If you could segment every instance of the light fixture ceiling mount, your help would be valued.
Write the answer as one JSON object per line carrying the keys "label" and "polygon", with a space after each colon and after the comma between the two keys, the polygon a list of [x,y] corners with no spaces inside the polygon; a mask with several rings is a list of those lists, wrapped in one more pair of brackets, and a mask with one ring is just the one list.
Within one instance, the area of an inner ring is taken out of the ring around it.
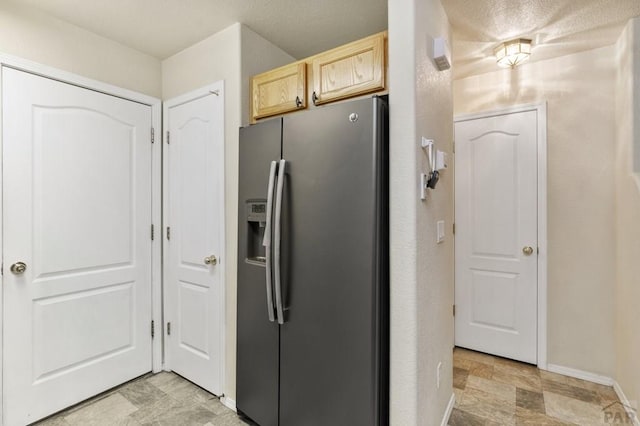
{"label": "light fixture ceiling mount", "polygon": [[531,45],[532,41],[529,39],[518,38],[504,42],[495,48],[494,52],[499,66],[513,68],[516,66],[529,59],[531,52]]}

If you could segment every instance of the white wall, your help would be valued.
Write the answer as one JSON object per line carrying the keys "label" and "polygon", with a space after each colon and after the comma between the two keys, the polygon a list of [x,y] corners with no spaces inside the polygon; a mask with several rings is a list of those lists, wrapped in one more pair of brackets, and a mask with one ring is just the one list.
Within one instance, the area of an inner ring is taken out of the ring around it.
{"label": "white wall", "polygon": [[640,180],[632,168],[633,149],[635,143],[636,155],[640,155],[640,17],[630,21],[617,44],[617,60],[618,64],[616,110],[616,162],[615,166],[616,200],[616,214],[615,219],[617,244],[616,255],[617,284],[616,289],[616,345],[617,351],[616,378],[628,399],[637,403],[640,401],[640,311],[637,306],[640,301]]}
{"label": "white wall", "polygon": [[616,55],[615,47],[611,46],[553,59],[525,64],[514,70],[506,69],[454,81],[454,108],[456,114],[486,111],[527,103],[548,101],[548,363],[613,377],[615,364],[614,313],[616,255],[614,218],[615,210],[614,164]]}
{"label": "white wall", "polygon": [[107,83],[139,92],[159,98],[161,94],[161,82],[160,61],[152,57],[85,30],[24,6],[0,2],[0,52],[16,56]]}
{"label": "white wall", "polygon": [[235,24],[169,58],[162,62],[162,93],[165,100],[223,79],[225,86],[225,180],[226,252],[225,266],[226,276],[226,360],[225,373],[226,381],[223,393],[229,398],[235,401],[236,385],[236,313],[237,279],[237,216],[238,194],[238,130],[241,125],[248,123],[249,76],[279,66],[295,59],[242,24]]}
{"label": "white wall", "polygon": [[[453,302],[453,244],[451,230],[453,215],[453,169],[444,172],[435,191],[429,191],[427,203],[419,200],[419,172],[428,170],[426,158],[419,145],[421,135],[435,140],[438,149],[451,153],[453,124],[452,120],[451,71],[438,72],[428,54],[431,50],[434,36],[450,37],[448,20],[439,0],[394,0],[388,3],[389,27],[390,144],[391,168],[390,204],[391,228],[391,425],[440,425],[452,392]],[[442,219],[447,223],[447,241],[436,246],[435,222]],[[436,388],[436,369],[438,362],[443,362],[441,388]]]}

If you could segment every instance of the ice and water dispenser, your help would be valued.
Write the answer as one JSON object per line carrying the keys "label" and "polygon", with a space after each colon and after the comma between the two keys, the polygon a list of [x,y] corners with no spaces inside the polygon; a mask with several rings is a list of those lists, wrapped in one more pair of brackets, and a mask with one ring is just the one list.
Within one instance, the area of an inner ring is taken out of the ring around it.
{"label": "ice and water dispenser", "polygon": [[266,224],[266,208],[267,204],[266,200],[250,200],[246,203],[247,249],[247,255],[246,262],[261,265],[265,265],[266,260],[265,255],[265,248],[263,245],[263,241]]}

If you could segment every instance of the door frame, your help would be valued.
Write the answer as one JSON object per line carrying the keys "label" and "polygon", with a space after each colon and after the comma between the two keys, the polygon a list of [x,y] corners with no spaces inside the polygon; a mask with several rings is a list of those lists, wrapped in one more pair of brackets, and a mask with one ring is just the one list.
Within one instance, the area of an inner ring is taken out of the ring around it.
{"label": "door frame", "polygon": [[[169,163],[168,153],[164,152],[168,145],[167,136],[170,108],[213,94],[220,96],[224,106],[225,98],[224,79],[167,100],[162,104],[163,124],[162,140],[163,164],[162,183],[163,181],[162,226],[160,233],[163,242],[166,237],[165,228],[169,225],[166,220],[169,209],[169,183],[168,179]],[[226,296],[226,227],[225,202],[219,206],[220,227],[219,234],[222,241],[217,267],[220,274],[220,299],[219,303],[221,332],[219,344],[221,349],[220,366],[223,393],[220,397],[224,396],[224,389],[226,389]],[[226,167],[225,110],[223,106],[220,129],[218,135],[223,140],[221,165],[223,166],[218,168],[219,180],[221,187],[221,199],[226,200],[226,184],[225,173]],[[171,371],[170,360],[167,356],[168,350],[168,343],[165,337],[164,318],[160,329],[163,337],[164,371]],[[163,265],[162,271],[163,283],[163,295],[166,290],[167,283],[164,278],[166,271]],[[163,257],[164,265],[168,264],[168,250],[163,250]],[[163,314],[168,308],[168,301],[163,299]]]}
{"label": "door frame", "polygon": [[[157,98],[102,82],[11,55],[0,53],[0,68],[8,67],[79,87],[117,97],[142,104],[151,107],[152,118],[151,123],[155,132],[161,132],[161,100]],[[162,295],[161,238],[152,240],[151,303],[152,321],[156,324],[161,324],[162,308]],[[152,206],[151,223],[161,225],[161,198],[162,194],[161,183],[161,149],[157,149],[152,149]],[[152,372],[159,372],[162,368],[162,346],[160,338],[153,338],[152,343]],[[2,177],[2,132],[0,132],[0,223],[2,223],[2,190],[3,186]],[[3,362],[3,341],[0,340],[0,383],[4,383],[2,368]],[[0,290],[0,331],[3,326],[3,292]],[[4,423],[4,406],[0,402],[0,426]],[[0,386],[0,401],[3,401],[3,390],[4,386]],[[3,245],[0,243],[0,259],[3,258]],[[2,95],[2,83],[0,74],[0,100]],[[0,241],[3,241],[2,228],[0,226]],[[0,286],[3,286],[3,276],[0,276]],[[160,144],[154,142],[154,147]],[[1,116],[1,102],[0,104],[0,118]]]}
{"label": "door frame", "polygon": [[547,307],[548,303],[547,294],[547,266],[548,262],[547,239],[547,117],[547,106],[546,102],[519,105],[507,108],[469,114],[462,114],[454,116],[454,124],[460,122],[532,111],[536,112],[537,123],[537,235],[538,243],[537,276],[537,365],[539,369],[547,370]]}

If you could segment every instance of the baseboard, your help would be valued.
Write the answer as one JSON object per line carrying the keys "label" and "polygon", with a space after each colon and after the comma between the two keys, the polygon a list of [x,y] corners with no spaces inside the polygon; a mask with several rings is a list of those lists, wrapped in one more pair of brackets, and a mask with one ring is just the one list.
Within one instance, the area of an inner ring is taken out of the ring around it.
{"label": "baseboard", "polygon": [[546,370],[555,373],[584,380],[603,385],[610,386],[614,386],[614,381],[612,378],[585,371],[562,366],[551,364],[547,364]]}
{"label": "baseboard", "polygon": [[614,381],[613,387],[619,399],[620,400],[632,421],[634,426],[640,426],[640,420],[637,415],[637,414],[633,409],[628,399],[623,390],[617,381]]}
{"label": "baseboard", "polygon": [[452,393],[446,410],[441,423],[441,426],[447,426],[453,409],[455,404],[455,393]]}
{"label": "baseboard", "polygon": [[236,405],[236,401],[225,396],[220,397],[220,401],[221,403],[235,412],[237,412]]}

